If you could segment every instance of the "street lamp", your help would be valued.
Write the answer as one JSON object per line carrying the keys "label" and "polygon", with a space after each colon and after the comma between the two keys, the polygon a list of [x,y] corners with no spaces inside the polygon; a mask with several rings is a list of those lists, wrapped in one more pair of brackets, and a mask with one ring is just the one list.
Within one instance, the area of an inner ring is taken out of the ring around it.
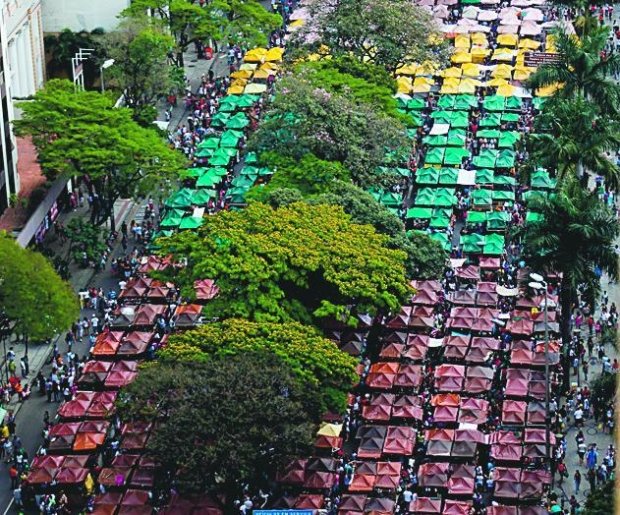
{"label": "street lamp", "polygon": [[[546,435],[545,450],[546,458],[551,470],[554,470],[551,466],[550,425],[551,427],[550,404],[550,386],[549,355],[548,313],[547,312],[548,306],[547,289],[547,285],[542,275],[535,273],[530,273],[529,276],[531,280],[527,285],[536,290],[543,290],[544,300],[544,313],[543,311],[545,345],[544,349],[545,355],[545,421]],[[552,485],[553,483],[553,472],[552,474]]]}
{"label": "street lamp", "polygon": [[115,60],[113,59],[106,59],[100,67],[101,90],[102,94],[105,90],[104,83],[104,75],[103,70],[108,68],[115,64]]}

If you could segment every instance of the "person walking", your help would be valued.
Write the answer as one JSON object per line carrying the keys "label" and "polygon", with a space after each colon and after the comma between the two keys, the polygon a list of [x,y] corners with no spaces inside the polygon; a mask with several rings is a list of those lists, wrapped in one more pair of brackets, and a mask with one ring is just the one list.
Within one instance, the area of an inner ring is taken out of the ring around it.
{"label": "person walking", "polygon": [[579,470],[576,470],[574,476],[574,490],[577,495],[579,492],[581,481],[582,478]]}

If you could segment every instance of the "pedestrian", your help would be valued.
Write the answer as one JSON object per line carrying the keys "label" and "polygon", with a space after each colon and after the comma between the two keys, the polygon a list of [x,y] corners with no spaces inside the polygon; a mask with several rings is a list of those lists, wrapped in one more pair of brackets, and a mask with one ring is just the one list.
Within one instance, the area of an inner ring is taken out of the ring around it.
{"label": "pedestrian", "polygon": [[587,361],[585,360],[584,359],[582,366],[582,370],[584,375],[584,379],[587,383],[588,379],[588,376],[589,366]]}
{"label": "pedestrian", "polygon": [[11,465],[9,469],[9,474],[11,482],[11,489],[16,489],[18,485],[18,477],[19,473],[15,465]]}
{"label": "pedestrian", "polygon": [[594,470],[595,469],[589,469],[587,473],[587,477],[590,487],[590,493],[593,493],[596,489],[596,474]]}
{"label": "pedestrian", "polygon": [[579,470],[576,470],[574,476],[574,490],[577,495],[579,492],[581,481],[581,475]]}
{"label": "pedestrian", "polygon": [[23,356],[20,360],[20,369],[22,378],[26,378],[28,374],[27,373],[27,367]]}
{"label": "pedestrian", "polygon": [[23,507],[22,493],[21,486],[16,486],[18,487],[13,490],[13,494],[14,504],[19,508]]}
{"label": "pedestrian", "polygon": [[587,454],[586,459],[586,464],[589,470],[592,470],[596,468],[598,457],[598,453],[596,449],[596,444],[592,444]]}

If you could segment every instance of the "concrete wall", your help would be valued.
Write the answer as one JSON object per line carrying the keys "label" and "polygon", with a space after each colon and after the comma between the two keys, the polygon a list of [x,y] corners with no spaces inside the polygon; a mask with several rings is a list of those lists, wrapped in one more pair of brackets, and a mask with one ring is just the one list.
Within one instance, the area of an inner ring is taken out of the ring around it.
{"label": "concrete wall", "polygon": [[91,31],[100,27],[108,31],[114,29],[118,23],[118,16],[122,10],[129,6],[130,0],[42,0],[43,29],[44,33],[55,33],[67,28],[75,32],[83,30]]}

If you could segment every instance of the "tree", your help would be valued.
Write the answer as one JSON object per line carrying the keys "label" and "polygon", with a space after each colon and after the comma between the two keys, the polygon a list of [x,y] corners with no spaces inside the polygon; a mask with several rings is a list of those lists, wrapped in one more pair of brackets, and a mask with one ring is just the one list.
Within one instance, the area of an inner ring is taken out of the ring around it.
{"label": "tree", "polygon": [[357,103],[343,95],[331,93],[295,76],[280,80],[278,92],[264,119],[250,139],[249,148],[260,152],[273,151],[285,157],[301,160],[304,155],[311,153],[321,160],[339,162],[349,171],[354,182],[365,188],[381,184],[385,185],[398,180],[394,174],[377,174],[377,168],[385,162],[386,152],[403,153],[409,143],[405,135],[404,126],[397,120],[366,103]]}
{"label": "tree", "polygon": [[222,318],[239,317],[261,322],[313,321],[325,317],[333,317],[355,325],[357,314],[396,310],[411,292],[407,284],[404,269],[405,253],[387,248],[387,237],[377,234],[371,226],[354,224],[341,208],[330,206],[314,206],[298,203],[276,210],[260,203],[251,203],[244,211],[222,212],[207,219],[197,232],[184,232],[158,240],[162,255],[170,253],[178,259],[186,259],[188,265],[174,274],[174,281],[184,287],[185,293],[191,294],[193,281],[207,277],[216,280],[221,294],[205,307],[207,316]]}
{"label": "tree", "polygon": [[103,41],[108,57],[114,59],[115,63],[106,73],[108,78],[106,83],[114,85],[123,93],[127,107],[133,109],[138,117],[145,110],[155,106],[159,98],[167,94],[173,89],[183,87],[183,70],[168,63],[168,55],[174,48],[174,39],[163,31],[161,27],[144,17],[140,18],[134,17],[128,19],[124,19],[116,30],[105,37]]}
{"label": "tree", "polygon": [[132,118],[132,110],[125,108],[115,108],[113,99],[97,92],[76,91],[69,81],[53,80],[47,83],[45,88],[36,93],[33,101],[20,104],[23,114],[22,119],[14,122],[15,132],[19,135],[31,135],[38,152],[39,158],[44,174],[51,180],[60,175],[73,176],[87,176],[92,192],[96,194],[90,221],[99,225],[109,218],[113,224],[113,205],[117,198],[152,191],[157,184],[165,188],[169,180],[176,179],[186,163],[180,154],[170,149],[154,129],[140,126]]}
{"label": "tree", "polygon": [[575,183],[571,183],[544,201],[533,201],[532,208],[542,213],[541,220],[527,224],[524,233],[525,255],[527,263],[536,271],[556,271],[562,273],[561,290],[560,294],[562,338],[566,346],[570,341],[570,323],[572,306],[577,299],[577,289],[581,284],[585,285],[584,298],[593,303],[600,286],[599,278],[601,271],[607,272],[612,279],[618,278],[618,257],[615,252],[614,243],[620,232],[620,225],[614,214],[592,194],[585,190]]}
{"label": "tree", "polygon": [[225,506],[232,509],[233,501],[241,495],[244,484],[265,486],[270,475],[289,458],[309,454],[319,412],[313,402],[313,392],[300,385],[290,367],[274,354],[250,352],[232,356],[220,357],[204,363],[152,363],[142,369],[137,379],[122,392],[119,401],[119,411],[124,420],[133,419],[157,422],[157,429],[149,439],[146,450],[168,474],[158,486],[169,492],[171,484],[183,494],[198,493],[223,494]]}
{"label": "tree", "polygon": [[314,61],[302,61],[295,66],[295,72],[316,87],[324,89],[332,93],[345,95],[355,102],[368,104],[405,123],[411,122],[409,118],[401,114],[397,109],[397,102],[393,95],[397,92],[396,81],[386,71],[383,67],[367,62],[360,62],[350,56],[346,55],[334,58]]}
{"label": "tree", "polygon": [[[55,35],[52,34],[45,36],[44,41],[45,50],[51,57],[48,66],[48,78],[53,77],[71,77],[72,73],[71,60],[79,50],[81,48],[95,49],[93,53],[95,58],[100,58],[104,56],[104,52],[97,38],[104,33],[103,29],[95,29],[91,32],[84,31],[74,32],[67,28]],[[87,59],[83,63],[86,79],[92,79],[100,74],[94,59]]]}
{"label": "tree", "polygon": [[294,158],[283,156],[275,152],[265,152],[260,157],[261,164],[271,169],[274,173],[268,184],[264,186],[259,186],[252,188],[246,198],[252,200],[264,202],[275,190],[288,189],[297,189],[303,195],[309,195],[328,191],[334,182],[338,180],[350,180],[350,174],[339,162],[324,161],[309,153],[305,155],[298,161]]}
{"label": "tree", "polygon": [[183,68],[183,52],[195,41],[221,40],[243,43],[253,46],[265,46],[267,42],[267,33],[281,26],[282,20],[280,16],[269,12],[256,0],[213,0],[202,5],[196,0],[133,0],[131,4],[122,14],[127,17],[142,16],[150,13],[156,16],[170,31],[176,41],[176,64]]}
{"label": "tree", "polygon": [[440,243],[433,239],[428,235],[419,231],[408,231],[406,236],[407,242],[402,248],[407,252],[407,260],[406,264],[408,276],[413,279],[439,279],[442,277],[447,265],[448,255]]}
{"label": "tree", "polygon": [[168,344],[158,355],[163,362],[209,362],[216,358],[256,352],[269,352],[275,354],[286,364],[301,383],[316,391],[317,401],[322,411],[329,410],[340,413],[346,406],[346,397],[357,377],[355,370],[356,360],[347,354],[339,350],[335,343],[325,338],[316,329],[295,322],[283,323],[260,323],[239,319],[231,319],[218,323],[210,323],[194,329],[171,336]]}
{"label": "tree", "polygon": [[569,99],[577,98],[590,100],[599,108],[600,112],[608,116],[617,114],[620,107],[620,87],[614,79],[614,75],[620,72],[620,55],[614,52],[610,53],[605,51],[609,31],[607,27],[598,27],[579,39],[561,30],[555,32],[556,46],[559,58],[557,62],[544,64],[539,67],[535,73],[531,75],[528,81],[530,88],[535,89],[557,84],[562,84],[555,94],[560,98]]}
{"label": "tree", "polygon": [[620,146],[620,125],[614,119],[600,115],[596,106],[583,98],[578,97],[573,99],[550,99],[545,105],[543,111],[536,121],[536,132],[529,137],[533,161],[547,168],[556,170],[559,184],[576,177],[585,182],[588,177],[587,171],[602,175],[609,186],[616,190],[620,187],[620,169],[607,155],[616,153]]}
{"label": "tree", "polygon": [[582,514],[585,515],[606,515],[613,511],[614,501],[614,490],[615,482],[612,480],[608,480],[604,485],[593,492],[589,493]]}
{"label": "tree", "polygon": [[309,24],[310,30],[318,30],[320,42],[328,47],[335,56],[351,54],[361,61],[369,60],[383,67],[392,74],[401,66],[410,63],[419,63],[429,60],[441,64],[443,60],[443,36],[429,12],[406,0],[316,0],[309,8],[314,17],[314,23]]}
{"label": "tree", "polygon": [[[81,218],[72,218],[65,228],[66,236],[70,243],[68,254],[75,263],[80,263],[87,266],[89,262],[99,263],[101,257],[107,246],[101,229],[85,221]],[[84,253],[86,257],[86,263],[84,263]]]}
{"label": "tree", "polygon": [[41,340],[49,338],[71,327],[72,323],[79,317],[79,303],[69,284],[59,277],[48,260],[38,253],[28,249],[23,249],[6,233],[0,232],[0,304],[2,308],[2,315],[14,324],[14,332],[23,336],[26,343],[30,340]]}
{"label": "tree", "polygon": [[303,200],[313,205],[327,204],[342,207],[345,213],[351,216],[351,221],[357,224],[370,224],[379,233],[388,236],[387,247],[407,253],[405,264],[407,277],[411,279],[437,279],[441,277],[445,267],[447,255],[440,244],[425,234],[415,231],[407,233],[401,220],[385,206],[377,201],[368,193],[355,185],[340,181],[334,181],[330,184],[328,192],[316,195],[304,195],[291,184],[280,181],[285,187],[273,189],[269,188],[280,172],[278,170],[266,187],[257,187],[250,192],[258,191],[257,194],[248,195],[248,198],[258,198],[276,209]]}

